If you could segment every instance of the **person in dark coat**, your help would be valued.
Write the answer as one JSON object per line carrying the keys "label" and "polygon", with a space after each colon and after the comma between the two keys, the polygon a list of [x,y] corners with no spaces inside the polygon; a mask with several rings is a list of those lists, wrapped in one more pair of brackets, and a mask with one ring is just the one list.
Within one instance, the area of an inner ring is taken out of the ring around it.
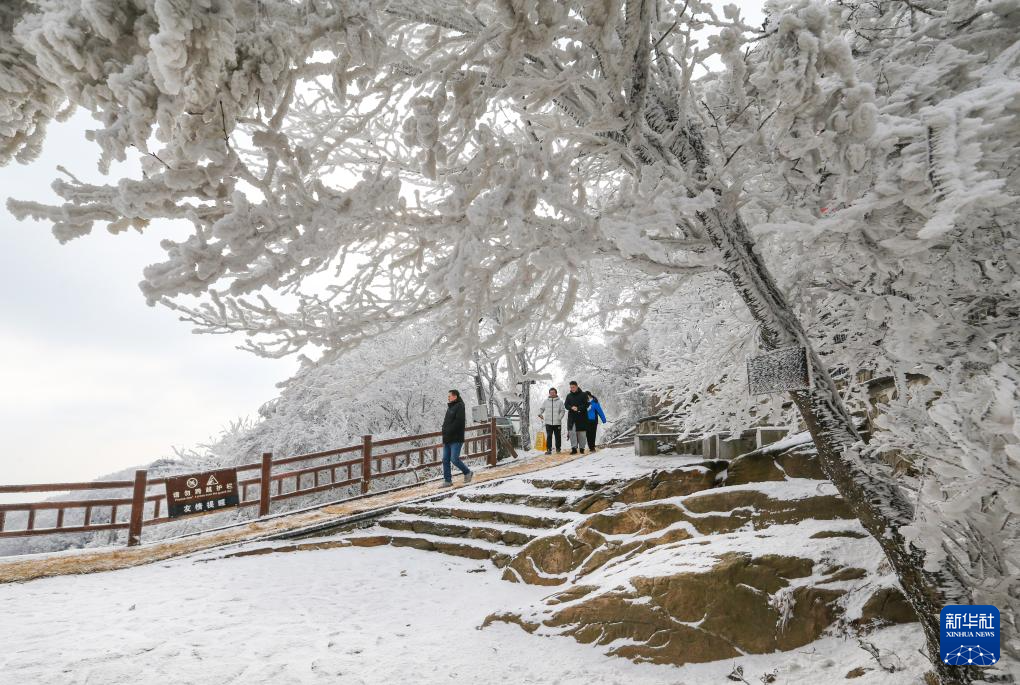
{"label": "person in dark coat", "polygon": [[587,415],[588,421],[586,435],[588,445],[591,452],[596,450],[595,446],[596,442],[599,419],[601,419],[602,423],[606,423],[606,418],[598,399],[589,390],[586,394],[588,398],[588,406]]}
{"label": "person in dark coat", "polygon": [[569,385],[570,391],[564,401],[567,411],[567,424],[571,447],[571,454],[577,454],[579,449],[581,454],[585,454],[586,442],[586,433],[588,425],[588,400],[587,395],[580,387],[576,381],[571,381]]}
{"label": "person in dark coat", "polygon": [[464,475],[464,483],[470,483],[474,473],[460,460],[460,455],[465,439],[466,417],[465,405],[458,390],[449,390],[448,399],[448,407],[444,418],[442,430],[443,446],[443,469],[444,483],[442,487],[453,487],[451,464],[456,466]]}

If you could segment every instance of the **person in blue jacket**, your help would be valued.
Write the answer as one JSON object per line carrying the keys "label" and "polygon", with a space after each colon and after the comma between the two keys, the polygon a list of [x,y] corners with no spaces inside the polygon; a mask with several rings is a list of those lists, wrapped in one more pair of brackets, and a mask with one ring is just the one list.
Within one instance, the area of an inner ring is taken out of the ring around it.
{"label": "person in blue jacket", "polygon": [[588,401],[586,435],[587,441],[590,451],[595,452],[595,444],[599,419],[604,423],[606,422],[606,417],[598,400],[589,390],[587,393]]}

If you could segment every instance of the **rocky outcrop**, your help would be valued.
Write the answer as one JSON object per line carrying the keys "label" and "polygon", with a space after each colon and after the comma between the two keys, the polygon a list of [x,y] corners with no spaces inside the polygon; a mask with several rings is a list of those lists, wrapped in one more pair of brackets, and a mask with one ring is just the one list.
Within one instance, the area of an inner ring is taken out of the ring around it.
{"label": "rocky outcrop", "polygon": [[842,612],[836,600],[845,593],[841,590],[807,586],[797,587],[779,598],[781,591],[790,587],[790,580],[812,576],[813,560],[779,555],[754,556],[734,553],[724,555],[714,567],[703,572],[635,578],[630,589],[598,592],[595,586],[574,586],[546,602],[556,611],[542,622],[530,623],[521,617],[503,614],[491,616],[487,621],[513,621],[533,632],[541,627],[575,637],[579,642],[609,645],[621,639],[626,644],[612,649],[609,653],[643,661],[678,665],[724,659],[744,653],[762,653],[796,648],[817,639]]}
{"label": "rocky outcrop", "polygon": [[574,636],[578,641],[606,646],[612,654],[636,660],[678,665],[798,648],[833,630],[865,630],[875,625],[915,620],[883,564],[881,550],[854,519],[846,504],[822,474],[812,445],[800,445],[781,451],[764,449],[729,461],[705,461],[598,488],[559,509],[585,515],[581,519],[531,540],[511,558],[504,571],[505,580],[563,588],[536,606],[491,615],[486,622],[509,621],[531,632]]}
{"label": "rocky outcrop", "polygon": [[631,506],[595,514],[574,528],[561,533],[537,538],[524,547],[512,560],[504,573],[504,579],[543,585],[559,585],[589,573],[611,559],[691,537],[733,532],[747,526],[758,529],[777,524],[794,523],[809,519],[826,520],[851,518],[851,514],[842,499],[833,494],[821,495],[789,500],[772,497],[758,490],[732,490],[723,488],[668,501]]}
{"label": "rocky outcrop", "polygon": [[671,470],[655,471],[647,475],[625,483],[604,487],[591,494],[576,501],[570,508],[579,513],[592,514],[600,512],[616,503],[630,504],[646,502],[690,494],[714,487],[720,473],[725,472],[727,461],[707,461]]}
{"label": "rocky outcrop", "polygon": [[865,627],[873,627],[877,625],[883,625],[916,622],[917,618],[915,612],[899,589],[895,587],[886,587],[878,590],[868,599],[856,624]]}
{"label": "rocky outcrop", "polygon": [[729,463],[724,478],[724,484],[728,486],[771,481],[782,481],[791,478],[803,478],[821,480],[826,478],[818,460],[815,448],[812,444],[798,446],[782,452],[776,453],[768,447],[739,456]]}

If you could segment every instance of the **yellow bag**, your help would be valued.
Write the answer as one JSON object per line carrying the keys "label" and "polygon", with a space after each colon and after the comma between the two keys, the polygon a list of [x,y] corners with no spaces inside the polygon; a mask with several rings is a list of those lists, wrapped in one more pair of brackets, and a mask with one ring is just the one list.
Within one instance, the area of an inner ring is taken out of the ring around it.
{"label": "yellow bag", "polygon": [[535,450],[540,451],[546,451],[546,437],[544,431],[539,431],[536,436],[535,441]]}

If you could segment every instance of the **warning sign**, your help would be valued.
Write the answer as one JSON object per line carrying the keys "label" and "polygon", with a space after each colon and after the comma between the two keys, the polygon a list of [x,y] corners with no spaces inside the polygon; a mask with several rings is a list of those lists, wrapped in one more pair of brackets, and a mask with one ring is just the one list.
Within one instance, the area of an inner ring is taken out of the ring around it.
{"label": "warning sign", "polygon": [[239,498],[236,469],[222,469],[216,471],[171,477],[166,480],[166,488],[169,516],[174,518],[196,514],[204,514],[239,505]]}

